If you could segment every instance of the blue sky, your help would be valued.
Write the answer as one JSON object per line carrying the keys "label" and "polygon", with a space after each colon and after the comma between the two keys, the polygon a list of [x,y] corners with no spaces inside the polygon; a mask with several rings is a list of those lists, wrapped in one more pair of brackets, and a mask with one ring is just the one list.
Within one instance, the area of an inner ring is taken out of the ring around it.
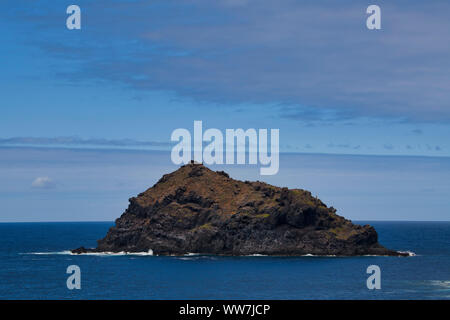
{"label": "blue sky", "polygon": [[70,31],[65,28],[66,8],[72,1],[3,1],[0,16],[0,32],[3,40],[0,58],[2,62],[0,138],[37,137],[77,137],[81,139],[132,139],[167,143],[173,129],[180,127],[191,128],[194,120],[203,120],[206,126],[219,128],[258,127],[280,128],[282,150],[288,152],[348,153],[355,154],[392,154],[449,156],[450,87],[450,42],[450,22],[447,15],[450,4],[445,1],[377,1],[382,10],[382,31],[368,31],[365,26],[365,6],[357,1],[285,1],[282,5],[275,1],[228,0],[218,1],[77,1],[82,11],[82,30]]}
{"label": "blue sky", "polygon": [[[448,1],[373,1],[382,9],[382,30],[370,31],[366,28],[366,4],[356,1],[305,1],[231,0],[141,1],[97,0],[93,1],[3,0],[0,12],[0,34],[2,41],[0,49],[0,146],[62,147],[170,150],[170,134],[177,128],[192,129],[194,120],[202,120],[206,128],[279,128],[281,152],[288,153],[341,154],[391,156],[416,156],[439,157],[445,162],[450,155],[450,26]],[[82,13],[82,30],[67,30],[65,24],[67,7],[72,4],[80,5]],[[31,182],[42,175],[34,171],[27,179]],[[51,171],[43,175],[55,179]]]}
{"label": "blue sky", "polygon": [[[178,168],[169,161],[169,152],[155,151],[56,149],[49,148],[0,148],[0,222],[15,221],[112,221],[119,217],[127,207],[129,198],[151,187],[164,174]],[[281,154],[279,174],[271,176],[265,176],[263,180],[274,185],[308,189],[328,205],[335,207],[340,215],[353,220],[449,220],[450,195],[450,159],[433,157],[294,154]],[[262,180],[257,166],[217,165],[210,167],[214,170],[225,170],[234,178],[242,180]]]}

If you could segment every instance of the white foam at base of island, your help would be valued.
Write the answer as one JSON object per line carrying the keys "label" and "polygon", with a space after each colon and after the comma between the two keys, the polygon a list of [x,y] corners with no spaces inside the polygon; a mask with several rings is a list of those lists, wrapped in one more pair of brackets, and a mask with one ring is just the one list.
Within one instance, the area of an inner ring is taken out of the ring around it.
{"label": "white foam at base of island", "polygon": [[[128,255],[137,256],[154,256],[153,250],[151,249],[146,252],[127,252],[123,251],[119,252],[92,252],[78,253],[74,253],[69,250],[67,250],[56,252],[39,252],[23,253],[23,254],[46,255],[81,255],[104,256],[124,256]],[[305,254],[298,257],[343,257],[345,256],[331,255],[323,255]],[[270,255],[258,254],[245,255],[248,257],[270,257]],[[415,252],[409,251],[397,251],[400,253],[406,253],[410,256],[416,256]],[[199,256],[203,254],[197,253],[188,253],[181,256]],[[381,256],[379,255],[362,255],[365,256]],[[173,256],[179,256],[181,255],[170,255]],[[290,257],[295,257],[294,255]]]}

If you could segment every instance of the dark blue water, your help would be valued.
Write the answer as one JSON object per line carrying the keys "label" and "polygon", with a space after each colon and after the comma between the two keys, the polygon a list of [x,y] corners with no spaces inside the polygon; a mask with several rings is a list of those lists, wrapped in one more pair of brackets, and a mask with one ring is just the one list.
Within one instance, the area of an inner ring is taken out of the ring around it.
{"label": "dark blue water", "polygon": [[[414,252],[418,255],[406,258],[390,257],[300,257],[292,258],[270,257],[227,257],[205,256],[168,257],[146,256],[77,256],[60,253],[81,245],[94,247],[97,239],[103,238],[112,223],[0,223],[0,299],[7,299],[450,299],[450,222],[370,222],[378,231],[381,244],[393,249]],[[368,290],[366,286],[366,267],[375,264],[381,268],[381,290]],[[81,268],[81,290],[68,290],[66,286],[66,267],[74,264]],[[52,252],[57,254],[35,254]]]}

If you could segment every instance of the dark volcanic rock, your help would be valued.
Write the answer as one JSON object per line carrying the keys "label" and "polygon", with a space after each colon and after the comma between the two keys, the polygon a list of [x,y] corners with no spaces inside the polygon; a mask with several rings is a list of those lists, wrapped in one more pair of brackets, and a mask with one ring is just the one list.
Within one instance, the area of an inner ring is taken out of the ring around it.
{"label": "dark volcanic rock", "polygon": [[407,255],[387,249],[378,243],[378,237],[374,228],[368,225],[364,226],[355,225],[337,214],[334,208],[329,208],[320,200],[312,196],[310,192],[300,189],[279,188],[262,182],[244,182],[232,179],[224,172],[214,172],[200,164],[188,164],[171,173],[164,175],[153,187],[135,197],[129,199],[130,205],[103,239],[99,240],[97,249],[77,248],[72,253],[101,252],[147,252],[151,249],[155,255],[178,255],[190,253],[218,254],[223,255],[249,255],[253,254],[274,255]]}

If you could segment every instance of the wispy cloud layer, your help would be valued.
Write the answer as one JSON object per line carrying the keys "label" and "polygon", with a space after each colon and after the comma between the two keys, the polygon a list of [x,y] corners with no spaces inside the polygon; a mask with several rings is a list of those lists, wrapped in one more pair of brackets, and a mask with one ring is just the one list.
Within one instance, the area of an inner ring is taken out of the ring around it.
{"label": "wispy cloud layer", "polygon": [[77,35],[69,34],[63,38],[48,33],[50,26],[54,28],[56,16],[52,11],[38,24],[34,12],[26,14],[26,19],[40,25],[42,36],[34,33],[31,42],[49,54],[63,59],[76,61],[75,68],[56,72],[59,76],[76,81],[85,80],[103,80],[121,83],[142,90],[166,90],[203,101],[226,103],[285,103],[295,108],[280,110],[282,116],[295,119],[306,116],[322,119],[323,113],[330,111],[333,120],[363,117],[379,117],[411,122],[450,122],[450,41],[450,21],[447,16],[450,9],[449,1],[377,1],[382,9],[382,31],[370,31],[365,27],[366,5],[358,1],[305,1],[235,0],[209,1],[205,0],[136,2],[99,0],[94,2],[80,1],[80,5],[87,14],[82,38]]}
{"label": "wispy cloud layer", "polygon": [[0,139],[0,146],[25,146],[23,145],[32,146],[77,146],[122,147],[168,147],[172,145],[170,142],[144,141],[129,139],[112,140],[110,139],[85,139],[77,137],[57,137],[53,138],[43,137],[14,137],[10,138]]}

